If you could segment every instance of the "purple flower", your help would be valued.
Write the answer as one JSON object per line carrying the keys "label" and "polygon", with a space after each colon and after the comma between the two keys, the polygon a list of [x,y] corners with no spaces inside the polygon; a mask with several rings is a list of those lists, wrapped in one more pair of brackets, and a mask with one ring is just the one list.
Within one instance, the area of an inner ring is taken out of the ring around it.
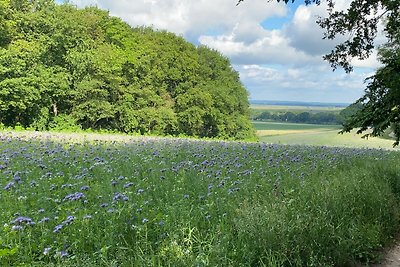
{"label": "purple flower", "polygon": [[34,225],[35,223],[31,218],[27,217],[19,216],[21,217],[18,217],[14,220],[11,222],[15,225],[24,225],[22,224],[30,225]]}
{"label": "purple flower", "polygon": [[139,194],[143,193],[144,191],[144,189],[138,189],[137,192]]}
{"label": "purple flower", "polygon": [[12,181],[10,182],[4,186],[5,191],[6,190],[8,190],[12,187],[15,187],[15,183]]}
{"label": "purple flower", "polygon": [[86,197],[85,196],[82,192],[81,192],[75,192],[75,193],[67,195],[64,199],[64,201],[69,201],[67,200],[72,201],[78,200]]}
{"label": "purple flower", "polygon": [[60,225],[56,225],[53,231],[53,233],[59,233],[63,227],[63,224],[58,224]]}
{"label": "purple flower", "polygon": [[111,208],[107,210],[108,213],[112,213],[116,210],[113,208]]}
{"label": "purple flower", "polygon": [[60,251],[58,255],[62,258],[68,257],[69,254],[65,251]]}
{"label": "purple flower", "polygon": [[85,191],[89,190],[89,186],[82,186],[80,189],[80,190]]}
{"label": "purple flower", "polygon": [[132,186],[135,184],[132,182],[128,182],[130,183],[127,183],[122,187],[127,188]]}
{"label": "purple flower", "polygon": [[75,216],[68,216],[66,220],[64,221],[63,222],[64,225],[68,225],[72,223],[76,218]]}
{"label": "purple flower", "polygon": [[108,206],[110,204],[106,203],[103,203],[99,206],[103,208]]}
{"label": "purple flower", "polygon": [[118,200],[128,201],[128,197],[125,195],[121,193],[116,193],[113,197],[113,201],[120,201]]}
{"label": "purple flower", "polygon": [[62,229],[64,226],[69,225],[77,218],[74,216],[68,216],[67,219],[60,224],[55,226],[54,230],[52,231],[55,233],[59,233]]}
{"label": "purple flower", "polygon": [[46,223],[50,221],[50,219],[51,218],[46,217],[42,218],[39,222],[40,223]]}
{"label": "purple flower", "polygon": [[17,174],[15,174],[13,178],[14,181],[18,183],[19,183],[23,182],[21,181],[21,177]]}

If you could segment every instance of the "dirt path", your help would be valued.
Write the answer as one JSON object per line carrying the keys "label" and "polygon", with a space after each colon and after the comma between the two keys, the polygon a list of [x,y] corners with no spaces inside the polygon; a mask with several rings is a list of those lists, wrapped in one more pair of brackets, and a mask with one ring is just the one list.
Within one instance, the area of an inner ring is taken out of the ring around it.
{"label": "dirt path", "polygon": [[371,267],[400,267],[400,240],[398,237],[397,240],[387,251],[383,256],[379,263],[373,264],[369,266]]}

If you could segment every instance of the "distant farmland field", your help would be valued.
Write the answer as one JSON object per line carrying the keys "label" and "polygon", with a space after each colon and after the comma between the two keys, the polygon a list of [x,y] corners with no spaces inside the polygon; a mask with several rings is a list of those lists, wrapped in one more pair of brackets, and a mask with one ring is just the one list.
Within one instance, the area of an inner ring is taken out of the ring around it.
{"label": "distant farmland field", "polygon": [[[340,130],[340,126],[334,125],[316,125],[304,124],[286,123],[264,122],[253,122],[261,142],[269,143],[284,144],[331,146],[356,147],[392,149],[393,140],[389,140],[380,138],[374,138],[362,139],[361,136],[354,132],[343,134],[337,134]],[[399,150],[397,147],[395,150]]]}
{"label": "distant farmland field", "polygon": [[270,122],[254,122],[255,129],[260,132],[268,134],[264,134],[266,135],[272,135],[267,132],[274,131],[278,134],[275,135],[285,134],[287,134],[290,132],[308,132],[325,131],[340,130],[339,126],[335,125],[328,125],[308,124],[292,123]]}

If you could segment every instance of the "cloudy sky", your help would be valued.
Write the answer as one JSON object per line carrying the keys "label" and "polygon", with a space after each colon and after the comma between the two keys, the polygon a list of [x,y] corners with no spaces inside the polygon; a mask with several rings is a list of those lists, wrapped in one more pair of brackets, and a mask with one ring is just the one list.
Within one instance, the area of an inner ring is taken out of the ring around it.
{"label": "cloudy sky", "polygon": [[[247,0],[236,7],[237,0],[98,0],[73,0],[69,2],[81,7],[92,5],[109,11],[111,15],[119,17],[133,26],[142,25],[152,26],[156,29],[164,29],[185,37],[189,41],[196,45],[203,44],[218,50],[230,59],[234,67],[240,74],[241,79],[250,94],[250,99],[259,100],[278,100],[351,103],[362,95],[365,86],[364,79],[372,74],[377,66],[376,55],[362,62],[356,60],[352,64],[356,67],[354,73],[348,74],[341,70],[333,72],[328,63],[322,60],[322,56],[332,50],[336,41],[322,40],[323,32],[315,22],[318,15],[323,16],[327,13],[325,7],[316,5],[304,6],[304,1],[298,0],[293,4],[286,5],[273,0]],[[337,8],[345,8],[350,1],[346,0],[336,0]]]}

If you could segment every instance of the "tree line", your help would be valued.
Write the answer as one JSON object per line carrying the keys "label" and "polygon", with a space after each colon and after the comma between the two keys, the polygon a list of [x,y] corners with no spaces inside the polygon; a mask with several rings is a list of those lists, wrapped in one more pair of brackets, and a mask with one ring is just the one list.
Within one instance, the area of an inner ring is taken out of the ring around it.
{"label": "tree line", "polygon": [[12,127],[18,125],[39,130],[61,127],[78,127],[84,129],[106,129],[129,133],[175,135],[183,134],[191,136],[241,139],[254,137],[254,132],[250,119],[247,92],[240,81],[238,73],[233,69],[228,59],[216,51],[203,46],[196,47],[174,34],[145,27],[132,27],[107,12],[94,7],[80,9],[68,3],[58,4],[51,0],[0,0],[0,124]]}
{"label": "tree line", "polygon": [[292,112],[276,113],[272,113],[268,111],[265,111],[260,114],[254,117],[254,120],[259,121],[269,121],[284,122],[297,123],[316,124],[320,124],[333,125],[340,124],[341,119],[339,114],[337,114],[330,112],[317,112],[319,113],[302,112],[297,114]]}
{"label": "tree line", "polygon": [[298,113],[290,112],[276,112],[264,111],[260,113],[253,116],[253,120],[260,121],[271,121],[282,122],[299,123],[314,124],[337,125],[342,125],[358,112],[362,109],[362,105],[358,103],[352,104],[347,107],[339,112],[302,112]]}

